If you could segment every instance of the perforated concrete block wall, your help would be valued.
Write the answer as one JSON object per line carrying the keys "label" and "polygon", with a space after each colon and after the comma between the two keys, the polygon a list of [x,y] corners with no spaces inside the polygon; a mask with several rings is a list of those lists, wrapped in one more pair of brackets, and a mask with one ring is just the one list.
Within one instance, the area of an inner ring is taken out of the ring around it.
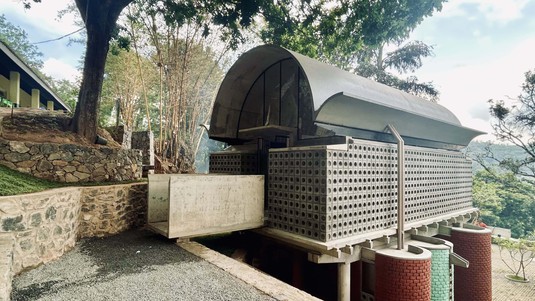
{"label": "perforated concrete block wall", "polygon": [[239,175],[253,175],[258,174],[259,170],[258,165],[258,157],[256,153],[246,152],[219,152],[210,154],[209,169],[209,173],[219,173]]}
{"label": "perforated concrete block wall", "polygon": [[[268,195],[266,214],[268,226],[325,242],[393,227],[397,225],[397,149],[395,144],[356,140],[349,140],[347,145],[318,146],[302,148],[272,149],[269,154]],[[463,210],[472,207],[471,191],[472,184],[471,163],[459,152],[408,146],[405,149],[405,171],[406,175],[405,206],[406,222],[413,222]]]}

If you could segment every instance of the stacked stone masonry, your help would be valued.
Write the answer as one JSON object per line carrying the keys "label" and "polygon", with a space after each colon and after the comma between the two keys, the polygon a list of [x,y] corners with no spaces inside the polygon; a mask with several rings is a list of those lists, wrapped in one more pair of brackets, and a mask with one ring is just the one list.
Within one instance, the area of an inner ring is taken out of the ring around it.
{"label": "stacked stone masonry", "polygon": [[376,277],[375,300],[388,301],[427,301],[431,300],[431,259],[418,260],[402,259],[386,256],[382,254],[376,254],[376,259],[375,263],[376,269]]}
{"label": "stacked stone masonry", "polygon": [[147,202],[147,184],[126,184],[124,185],[104,186],[88,188],[83,188],[83,192],[81,196],[81,211],[78,237],[97,237],[120,233],[127,229],[143,226],[146,220]]}
{"label": "stacked stone masonry", "polygon": [[488,229],[480,230],[465,230],[461,228],[452,228],[450,240],[454,245],[454,251],[470,263],[468,268],[461,268],[455,267],[454,272],[455,279],[454,284],[454,300],[473,300],[474,296],[477,296],[477,300],[482,301],[492,301],[492,275],[491,258],[492,254],[491,243],[491,233]]}
{"label": "stacked stone masonry", "polygon": [[142,174],[142,152],[138,150],[115,149],[106,147],[94,148],[71,144],[35,143],[31,142],[11,141],[0,138],[0,164],[36,177],[61,182],[91,182],[122,181],[140,179]]}
{"label": "stacked stone masonry", "polygon": [[[350,140],[349,145],[325,146],[303,148],[271,149],[269,155],[268,194],[266,215],[268,226],[317,240],[326,242],[359,234],[368,233],[397,226],[397,154],[396,145],[362,140]],[[405,206],[406,221],[410,223],[428,219],[472,208],[472,184],[471,163],[461,152],[407,146],[405,152],[406,175]]]}
{"label": "stacked stone masonry", "polygon": [[8,235],[0,235],[0,301],[9,301],[12,288],[12,282],[13,274],[12,270],[13,254],[13,247],[14,241],[12,237]]}
{"label": "stacked stone masonry", "polygon": [[30,268],[57,258],[74,246],[77,238],[84,237],[101,236],[121,232],[131,227],[143,224],[145,220],[147,185],[139,183],[109,186],[85,187],[76,187],[55,189],[44,192],[17,196],[0,197],[0,236],[6,236],[14,239],[12,273],[17,274],[25,269]]}
{"label": "stacked stone masonry", "polygon": [[154,146],[154,134],[150,131],[142,131],[140,132],[133,132],[131,139],[131,148],[138,149],[142,151],[142,161],[143,165],[155,165]]}

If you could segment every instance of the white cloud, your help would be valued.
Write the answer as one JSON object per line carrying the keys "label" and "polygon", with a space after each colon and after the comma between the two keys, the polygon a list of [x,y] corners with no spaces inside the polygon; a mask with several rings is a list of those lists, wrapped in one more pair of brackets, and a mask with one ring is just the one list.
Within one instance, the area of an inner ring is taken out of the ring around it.
{"label": "white cloud", "polygon": [[64,79],[71,81],[71,82],[75,81],[77,77],[81,76],[80,72],[75,68],[68,64],[55,58],[48,58],[44,63],[42,71],[46,74],[54,78],[59,80]]}
{"label": "white cloud", "polygon": [[[67,14],[59,21],[57,17],[58,11],[65,9],[69,4],[75,2],[72,0],[46,0],[39,3],[31,3],[32,7],[29,9],[24,9],[22,3],[17,0],[2,0],[2,6],[0,9],[0,14],[5,14],[10,19],[24,20],[28,25],[38,28],[42,31],[53,36],[60,36],[77,30],[79,27],[73,24],[75,19],[74,14]],[[15,24],[20,26],[22,24]]]}
{"label": "white cloud", "polygon": [[524,80],[524,73],[535,67],[535,56],[531,55],[535,47],[535,37],[523,41],[509,48],[506,53],[496,54],[490,59],[483,62],[471,63],[440,70],[430,68],[419,76],[424,80],[430,77],[437,86],[441,94],[439,103],[452,111],[460,120],[463,125],[491,133],[492,130],[488,121],[488,116],[484,113],[488,108],[488,99],[504,99],[513,98],[521,93],[521,85]]}
{"label": "white cloud", "polygon": [[498,22],[503,24],[521,18],[523,8],[528,4],[529,0],[453,0],[445,3],[442,11],[439,15],[443,17],[465,16],[468,18],[475,17],[467,12],[465,5],[475,5],[479,13],[483,15],[485,19],[491,22]]}

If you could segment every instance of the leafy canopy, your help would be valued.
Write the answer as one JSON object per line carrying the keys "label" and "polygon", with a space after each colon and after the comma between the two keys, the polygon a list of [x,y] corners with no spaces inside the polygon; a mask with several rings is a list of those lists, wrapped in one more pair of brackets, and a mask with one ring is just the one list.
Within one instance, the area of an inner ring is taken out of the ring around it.
{"label": "leafy canopy", "polygon": [[[344,1],[300,1],[282,0],[271,6],[267,6],[262,13],[265,18],[265,23],[260,32],[263,41],[284,47],[337,66],[343,69],[431,100],[436,100],[438,92],[431,83],[420,83],[414,76],[403,79],[389,70],[402,74],[413,71],[422,66],[422,59],[432,55],[432,47],[416,40],[401,46],[402,42],[406,40],[413,29],[425,18],[442,9],[443,0],[412,1],[408,0],[389,1],[385,0],[372,1],[368,0]],[[395,44],[400,48],[388,53],[384,53],[385,44]]]}
{"label": "leafy canopy", "polygon": [[512,237],[525,237],[531,234],[535,231],[535,187],[532,182],[520,179],[511,173],[490,173],[487,171],[480,171],[474,176],[473,191],[473,196],[474,206],[480,209],[481,218],[487,225],[511,229]]}
{"label": "leafy canopy", "polygon": [[3,14],[0,17],[0,41],[7,45],[18,55],[31,67],[36,70],[37,70],[43,67],[43,63],[42,59],[43,55],[39,50],[37,46],[34,45],[29,41],[27,33],[25,30],[18,26],[14,25],[7,20]]}

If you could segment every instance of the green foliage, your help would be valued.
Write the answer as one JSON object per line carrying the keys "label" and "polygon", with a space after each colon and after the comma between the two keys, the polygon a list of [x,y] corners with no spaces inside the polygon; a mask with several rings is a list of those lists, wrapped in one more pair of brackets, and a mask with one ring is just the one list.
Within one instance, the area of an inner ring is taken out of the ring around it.
{"label": "green foliage", "polygon": [[384,45],[389,43],[400,45],[423,19],[442,9],[443,0],[409,1],[411,0],[395,1],[382,0],[376,1],[302,1],[280,0],[264,7],[261,12],[265,19],[265,25],[261,31],[262,41],[284,47],[337,66],[341,68],[426,98],[434,101],[439,94],[431,83],[419,83],[415,77],[403,79],[386,70],[392,69],[402,73],[420,68],[422,58],[432,55],[432,47],[418,41],[411,42],[385,55],[383,53]]}
{"label": "green foliage", "polygon": [[37,70],[43,67],[43,62],[40,58],[44,55],[39,51],[38,47],[30,43],[28,39],[27,33],[20,27],[14,25],[7,21],[3,13],[0,17],[0,40],[7,45],[24,61],[31,67]]}
{"label": "green foliage", "polygon": [[96,186],[111,185],[144,182],[146,182],[146,179],[115,182],[95,182],[65,183],[46,180],[34,177],[30,175],[13,170],[0,164],[0,196],[6,196],[23,194],[37,192],[55,188],[74,186]]}
{"label": "green foliage", "polygon": [[528,240],[522,239],[517,240],[513,239],[497,239],[496,242],[499,246],[501,259],[515,276],[514,278],[521,280],[527,280],[525,272],[525,268],[535,259],[535,241]]}
{"label": "green foliage", "polygon": [[63,186],[59,183],[49,181],[41,179],[39,179],[29,175],[15,171],[4,166],[0,165],[0,196],[16,195],[20,194],[43,191],[43,190],[55,188]]}
{"label": "green foliage", "polygon": [[76,103],[78,98],[79,90],[79,83],[74,83],[68,80],[63,79],[61,80],[54,80],[53,78],[50,82],[52,87],[58,96],[72,109],[76,108]]}
{"label": "green foliage", "polygon": [[520,179],[511,173],[505,174],[490,173],[486,171],[479,171],[474,177],[473,194],[474,206],[480,208],[482,220],[488,225],[511,229],[512,237],[526,237],[535,231],[535,187],[533,183],[529,181]]}

